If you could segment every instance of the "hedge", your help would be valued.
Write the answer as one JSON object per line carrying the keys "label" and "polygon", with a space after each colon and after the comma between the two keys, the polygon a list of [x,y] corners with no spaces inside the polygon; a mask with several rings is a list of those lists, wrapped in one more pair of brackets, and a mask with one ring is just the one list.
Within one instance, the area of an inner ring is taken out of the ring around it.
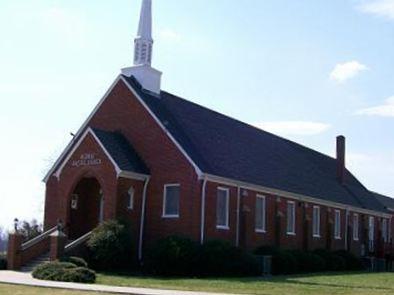
{"label": "hedge", "polygon": [[88,283],[94,283],[96,279],[96,275],[94,271],[84,267],[77,267],[75,264],[66,262],[49,262],[51,263],[46,263],[39,266],[34,269],[32,275],[34,278],[42,280],[59,281],[65,282]]}
{"label": "hedge", "polygon": [[62,262],[66,262],[71,263],[77,266],[77,267],[81,267],[88,268],[88,264],[83,258],[71,256],[69,257],[66,257],[68,256],[62,258],[58,261]]}
{"label": "hedge", "polygon": [[144,269],[146,273],[155,275],[170,276],[195,276],[199,277],[220,276],[247,276],[260,274],[258,262],[253,256],[238,248],[224,241],[209,241],[203,245],[197,244],[188,238],[176,236],[171,236],[157,242],[150,250],[145,262]]}

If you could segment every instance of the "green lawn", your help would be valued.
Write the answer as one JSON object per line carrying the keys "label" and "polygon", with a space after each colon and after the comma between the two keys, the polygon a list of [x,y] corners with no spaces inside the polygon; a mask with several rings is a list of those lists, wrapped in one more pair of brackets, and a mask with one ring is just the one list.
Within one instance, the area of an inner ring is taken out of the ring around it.
{"label": "green lawn", "polygon": [[99,293],[72,291],[61,290],[57,289],[39,288],[31,287],[19,286],[4,284],[0,284],[0,294],[3,295],[50,295],[54,294],[59,295],[110,295],[106,293]]}
{"label": "green lawn", "polygon": [[220,279],[164,279],[144,277],[132,277],[119,275],[103,274],[99,274],[97,283],[101,284],[122,286],[143,287],[180,290],[203,291],[244,294],[265,294],[276,295],[289,294],[293,295],[316,294],[322,295],[343,294],[361,295],[370,294],[394,294],[394,273],[338,273],[334,274],[324,274],[275,277],[270,279],[256,278]]}

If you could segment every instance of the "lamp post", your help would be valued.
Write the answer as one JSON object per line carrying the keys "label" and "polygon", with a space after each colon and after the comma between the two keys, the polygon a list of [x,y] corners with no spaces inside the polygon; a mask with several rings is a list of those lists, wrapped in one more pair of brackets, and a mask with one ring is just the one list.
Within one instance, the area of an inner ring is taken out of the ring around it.
{"label": "lamp post", "polygon": [[18,231],[18,226],[19,222],[18,218],[15,218],[14,221],[14,228],[16,234]]}

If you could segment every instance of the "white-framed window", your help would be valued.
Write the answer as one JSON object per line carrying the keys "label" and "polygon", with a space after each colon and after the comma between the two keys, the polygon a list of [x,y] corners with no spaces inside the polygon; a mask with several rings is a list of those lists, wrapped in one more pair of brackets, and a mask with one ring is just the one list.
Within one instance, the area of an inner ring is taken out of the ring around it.
{"label": "white-framed window", "polygon": [[179,217],[179,213],[180,191],[180,185],[178,184],[167,184],[164,186],[163,205],[163,217],[166,218],[177,218]]}
{"label": "white-framed window", "polygon": [[216,218],[216,227],[219,229],[229,229],[229,190],[230,189],[226,188],[219,187],[217,191],[217,195]]}
{"label": "white-framed window", "polygon": [[373,216],[369,216],[369,229],[368,231],[369,241],[374,241],[375,225],[375,221]]}
{"label": "white-framed window", "polygon": [[358,241],[359,239],[359,215],[357,214],[353,214],[353,239],[354,241]]}
{"label": "white-framed window", "polygon": [[382,234],[383,240],[386,244],[388,241],[388,220],[384,218],[382,221]]}
{"label": "white-framed window", "polygon": [[266,232],[266,200],[265,196],[259,195],[256,196],[255,213],[255,228],[256,232]]}
{"label": "white-framed window", "polygon": [[295,223],[296,215],[295,217],[296,212],[295,202],[293,201],[288,201],[287,204],[287,234],[290,235],[294,235],[296,234]]}
{"label": "white-framed window", "polygon": [[133,187],[130,187],[127,194],[127,209],[132,210],[134,209],[134,199],[135,191]]}
{"label": "white-framed window", "polygon": [[335,239],[341,239],[341,214],[340,210],[335,210],[334,227],[334,235]]}
{"label": "white-framed window", "polygon": [[313,206],[313,237],[315,237],[319,238],[320,236],[320,207],[318,206]]}

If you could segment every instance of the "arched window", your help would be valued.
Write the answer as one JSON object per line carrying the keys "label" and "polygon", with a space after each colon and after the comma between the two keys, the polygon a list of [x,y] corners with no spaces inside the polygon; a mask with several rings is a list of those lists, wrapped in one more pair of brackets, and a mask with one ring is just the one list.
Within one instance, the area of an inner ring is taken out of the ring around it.
{"label": "arched window", "polygon": [[127,203],[127,209],[132,210],[133,210],[134,206],[134,196],[135,192],[133,187],[131,187],[128,191],[127,198],[128,202]]}

